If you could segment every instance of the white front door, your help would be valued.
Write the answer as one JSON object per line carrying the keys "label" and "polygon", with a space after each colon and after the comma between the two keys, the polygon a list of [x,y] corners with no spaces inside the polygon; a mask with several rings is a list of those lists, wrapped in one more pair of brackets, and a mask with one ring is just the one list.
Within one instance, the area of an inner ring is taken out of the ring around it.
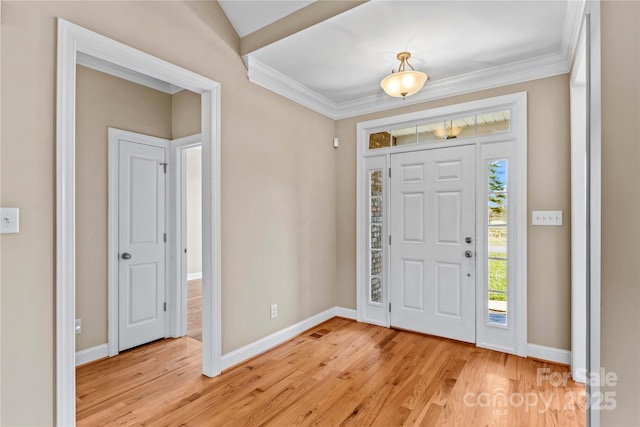
{"label": "white front door", "polygon": [[391,276],[390,290],[391,304],[391,326],[475,343],[475,146],[462,146],[395,154],[391,155]]}
{"label": "white front door", "polygon": [[118,279],[118,308],[119,350],[123,350],[165,337],[165,229],[165,192],[166,188],[164,166],[166,155],[165,148],[119,139],[118,144],[119,155],[118,178],[118,251],[119,258]]}

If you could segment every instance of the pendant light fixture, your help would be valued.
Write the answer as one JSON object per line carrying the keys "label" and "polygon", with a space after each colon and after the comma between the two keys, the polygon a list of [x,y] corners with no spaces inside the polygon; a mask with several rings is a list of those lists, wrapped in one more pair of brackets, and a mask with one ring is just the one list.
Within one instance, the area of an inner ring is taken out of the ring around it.
{"label": "pendant light fixture", "polygon": [[[397,54],[397,59],[401,62],[397,71],[392,71],[392,73],[383,79],[380,84],[383,89],[389,96],[396,97],[400,97],[404,98],[416,93],[421,90],[427,80],[428,76],[424,73],[419,71],[415,71],[413,67],[408,61],[411,56],[410,52],[401,52]],[[406,70],[406,65],[410,66],[410,70]]]}
{"label": "pendant light fixture", "polygon": [[457,138],[458,134],[460,134],[463,128],[453,125],[453,120],[450,120],[450,122],[447,126],[446,121],[444,124],[444,128],[440,128],[434,129],[433,133],[439,138],[444,139],[453,139]]}

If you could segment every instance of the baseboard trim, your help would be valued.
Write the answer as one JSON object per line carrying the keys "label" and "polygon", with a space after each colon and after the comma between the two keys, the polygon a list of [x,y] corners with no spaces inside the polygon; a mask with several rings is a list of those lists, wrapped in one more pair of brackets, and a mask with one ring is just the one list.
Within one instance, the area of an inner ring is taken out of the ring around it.
{"label": "baseboard trim", "polygon": [[109,353],[108,344],[103,344],[94,347],[79,351],[75,353],[75,366],[79,366],[97,360],[108,357]]}
{"label": "baseboard trim", "polygon": [[187,281],[195,280],[197,279],[201,279],[202,277],[202,272],[197,272],[195,273],[191,273],[187,274]]}
{"label": "baseboard trim", "polygon": [[350,309],[342,307],[335,307],[335,316],[349,319],[354,320],[358,319],[357,318],[357,311],[354,309]]}
{"label": "baseboard trim", "polygon": [[567,350],[560,349],[528,343],[528,357],[534,358],[561,364],[570,365],[571,361],[571,352]]}
{"label": "baseboard trim", "polygon": [[263,338],[235,350],[222,356],[221,361],[221,369],[224,370],[236,365],[271,349],[309,329],[314,327],[334,317],[342,317],[350,319],[355,319],[355,310],[338,307],[333,307]]}

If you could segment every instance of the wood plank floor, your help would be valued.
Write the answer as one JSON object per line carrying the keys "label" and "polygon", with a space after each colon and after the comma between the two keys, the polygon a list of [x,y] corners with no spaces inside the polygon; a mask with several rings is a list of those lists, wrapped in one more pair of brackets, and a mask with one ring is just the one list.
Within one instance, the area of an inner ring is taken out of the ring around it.
{"label": "wood plank floor", "polygon": [[187,336],[202,342],[202,280],[200,279],[193,280],[187,282],[187,290]]}
{"label": "wood plank floor", "polygon": [[537,381],[537,368],[549,368],[548,374],[568,372],[568,367],[541,362],[478,348],[470,344],[334,318],[264,354],[228,370],[215,379],[201,376],[201,343],[189,337],[161,341],[77,368],[77,420],[79,426],[124,425],[184,426],[286,426],[307,425],[330,426],[379,426],[414,425],[437,426],[585,426],[584,400],[573,397],[584,395],[584,387],[569,380],[566,386],[553,387],[550,381]]}

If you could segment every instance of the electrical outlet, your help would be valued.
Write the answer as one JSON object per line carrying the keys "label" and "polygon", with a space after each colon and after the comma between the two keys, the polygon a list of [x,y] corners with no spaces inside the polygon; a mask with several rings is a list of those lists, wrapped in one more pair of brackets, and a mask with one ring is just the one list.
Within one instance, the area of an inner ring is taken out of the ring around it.
{"label": "electrical outlet", "polygon": [[0,208],[0,233],[4,234],[17,233],[19,232],[19,208]]}
{"label": "electrical outlet", "polygon": [[75,334],[80,334],[81,332],[81,319],[75,319]]}
{"label": "electrical outlet", "polygon": [[272,304],[270,308],[270,318],[273,319],[277,317],[277,304]]}

